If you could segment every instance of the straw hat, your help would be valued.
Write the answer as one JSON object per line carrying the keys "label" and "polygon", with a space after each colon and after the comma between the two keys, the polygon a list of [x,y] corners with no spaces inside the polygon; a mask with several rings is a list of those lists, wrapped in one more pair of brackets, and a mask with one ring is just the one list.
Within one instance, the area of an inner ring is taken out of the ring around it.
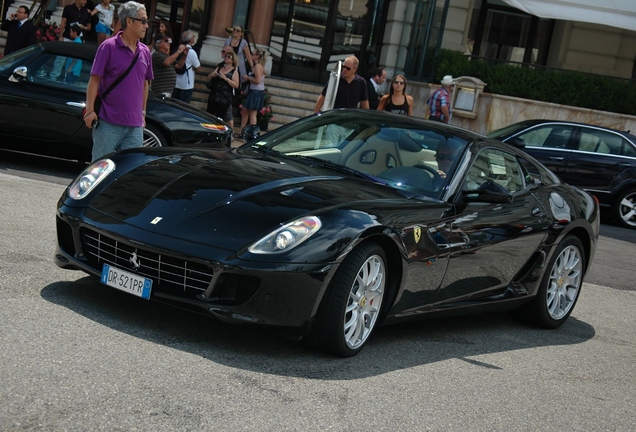
{"label": "straw hat", "polygon": [[454,80],[453,81],[453,77],[450,75],[445,75],[441,81],[441,85],[446,86],[452,85]]}

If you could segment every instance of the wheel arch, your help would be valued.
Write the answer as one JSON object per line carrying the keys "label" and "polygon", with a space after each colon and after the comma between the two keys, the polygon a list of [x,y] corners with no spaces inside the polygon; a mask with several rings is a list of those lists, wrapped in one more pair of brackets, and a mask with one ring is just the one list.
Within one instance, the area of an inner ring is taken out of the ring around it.
{"label": "wheel arch", "polygon": [[162,122],[152,118],[146,118],[146,126],[150,126],[156,128],[169,142],[169,147],[173,147],[177,145],[175,138],[173,134],[167,126]]}
{"label": "wheel arch", "polygon": [[592,240],[588,231],[583,227],[579,226],[567,232],[563,238],[569,235],[576,237],[580,241],[583,246],[583,251],[585,259],[584,264],[584,271],[586,272],[589,267],[592,257]]}
{"label": "wheel arch", "polygon": [[403,255],[395,241],[388,235],[383,233],[369,236],[355,246],[357,247],[369,243],[374,243],[381,247],[386,254],[387,262],[387,268],[388,278],[386,286],[388,296],[383,303],[381,314],[380,313],[378,324],[384,319],[394,303],[400,288],[404,272],[404,261],[402,258]]}

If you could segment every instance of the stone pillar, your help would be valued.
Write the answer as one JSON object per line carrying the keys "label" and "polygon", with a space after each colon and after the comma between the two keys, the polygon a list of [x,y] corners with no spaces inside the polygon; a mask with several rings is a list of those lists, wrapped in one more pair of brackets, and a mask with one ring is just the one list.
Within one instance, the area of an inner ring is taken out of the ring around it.
{"label": "stone pillar", "polygon": [[208,33],[203,40],[200,58],[202,62],[213,64],[217,64],[222,61],[220,52],[228,36],[226,29],[233,26],[233,19],[236,0],[213,0],[212,7],[208,19],[210,23]]}
{"label": "stone pillar", "polygon": [[269,45],[271,32],[272,31],[276,4],[276,0],[261,0],[256,2],[252,2],[252,9],[250,12],[250,19],[247,27],[252,33],[254,42],[260,47],[265,47]]}
{"label": "stone pillar", "polygon": [[379,65],[387,70],[387,76],[391,77],[397,74],[403,73],[406,60],[408,54],[407,49],[410,37],[412,25],[411,21],[415,15],[415,10],[417,5],[417,1],[409,0],[393,0],[389,5],[383,43],[379,60]]}

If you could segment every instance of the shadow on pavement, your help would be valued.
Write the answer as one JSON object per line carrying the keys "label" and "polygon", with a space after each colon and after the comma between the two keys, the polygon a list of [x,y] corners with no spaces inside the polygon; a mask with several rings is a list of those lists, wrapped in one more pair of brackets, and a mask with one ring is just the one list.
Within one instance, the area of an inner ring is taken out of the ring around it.
{"label": "shadow on pavement", "polygon": [[226,366],[263,373],[283,376],[335,380],[349,380],[384,374],[393,371],[456,358],[479,367],[499,369],[497,365],[486,364],[471,358],[485,354],[519,350],[545,346],[561,346],[584,343],[594,337],[595,331],[593,327],[572,317],[557,330],[542,330],[519,323],[506,313],[423,320],[378,328],[370,342],[356,357],[344,359],[334,357],[316,350],[307,344],[290,340],[258,327],[232,325],[220,322],[214,318],[179,309],[156,302],[143,300],[102,285],[95,278],[86,277],[73,282],[57,282],[43,288],[41,294],[44,299],[114,330],[151,342],[187,352]]}

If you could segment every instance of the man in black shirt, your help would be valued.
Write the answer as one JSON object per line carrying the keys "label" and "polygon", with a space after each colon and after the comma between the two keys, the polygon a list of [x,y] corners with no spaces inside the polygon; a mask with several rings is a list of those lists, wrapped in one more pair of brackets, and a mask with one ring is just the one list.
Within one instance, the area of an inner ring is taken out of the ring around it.
{"label": "man in black shirt", "polygon": [[79,26],[82,31],[87,31],[91,29],[90,18],[90,14],[86,6],[87,0],[76,0],[74,4],[68,5],[64,7],[60,27],[64,32],[60,32],[59,39],[61,41],[72,41],[70,34],[71,25],[76,24]]}
{"label": "man in black shirt", "polygon": [[[351,56],[346,58],[342,65],[341,74],[333,108],[356,108],[360,103],[360,108],[369,109],[369,103],[367,93],[367,84],[364,78],[356,74],[359,62],[355,56]],[[314,112],[316,113],[322,110],[327,90],[327,86],[325,86],[315,105]]]}

